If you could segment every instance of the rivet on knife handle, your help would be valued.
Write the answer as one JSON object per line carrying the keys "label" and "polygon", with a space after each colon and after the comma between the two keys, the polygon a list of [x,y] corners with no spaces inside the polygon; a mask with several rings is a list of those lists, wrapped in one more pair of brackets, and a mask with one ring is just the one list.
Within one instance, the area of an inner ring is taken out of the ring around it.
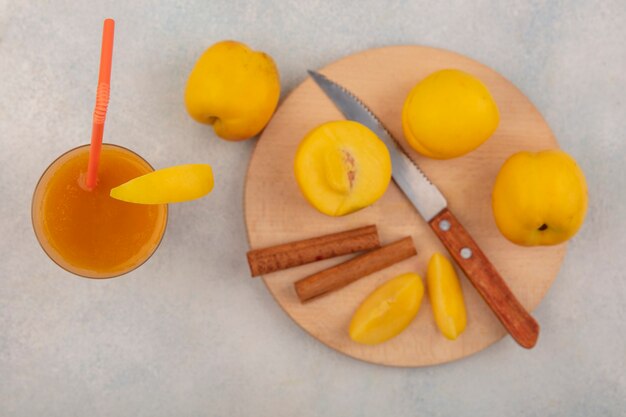
{"label": "rivet on knife handle", "polygon": [[536,344],[539,333],[539,325],[515,297],[503,279],[472,238],[450,211],[447,207],[430,220],[429,224],[473,285],[503,325],[511,335],[522,347],[531,348]]}

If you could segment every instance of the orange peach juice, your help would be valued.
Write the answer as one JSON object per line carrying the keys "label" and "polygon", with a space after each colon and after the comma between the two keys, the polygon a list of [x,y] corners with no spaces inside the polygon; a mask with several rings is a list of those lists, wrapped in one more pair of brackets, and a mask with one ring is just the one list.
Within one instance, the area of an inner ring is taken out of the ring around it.
{"label": "orange peach juice", "polygon": [[70,272],[87,278],[111,278],[131,271],[147,260],[157,248],[165,231],[167,220],[167,205],[145,205],[128,203],[113,199],[109,195],[111,189],[133,178],[152,172],[153,168],[140,156],[125,148],[103,143],[101,155],[97,187],[89,192],[84,186],[89,154],[89,146],[78,147],[64,154],[51,164],[42,176],[35,190],[32,205],[32,217],[34,230],[43,249],[55,263]]}

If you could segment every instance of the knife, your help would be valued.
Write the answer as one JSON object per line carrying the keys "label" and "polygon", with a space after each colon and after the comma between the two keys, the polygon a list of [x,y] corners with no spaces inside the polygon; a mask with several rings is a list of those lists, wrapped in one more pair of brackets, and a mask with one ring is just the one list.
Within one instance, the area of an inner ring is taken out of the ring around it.
{"label": "knife", "polygon": [[311,77],[347,119],[361,123],[374,132],[386,145],[389,151],[392,163],[392,178],[420,214],[427,222],[453,258],[505,328],[521,347],[529,349],[535,345],[539,334],[539,325],[516,298],[500,275],[470,235],[452,213],[443,194],[427,177],[413,160],[407,154],[371,110],[353,94],[345,88],[317,72],[309,70]]}

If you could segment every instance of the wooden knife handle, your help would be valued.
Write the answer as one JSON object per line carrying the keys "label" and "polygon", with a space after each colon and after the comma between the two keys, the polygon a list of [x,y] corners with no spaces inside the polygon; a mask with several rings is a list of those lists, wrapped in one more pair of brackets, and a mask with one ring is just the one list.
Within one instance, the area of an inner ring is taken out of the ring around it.
{"label": "wooden knife handle", "polygon": [[516,298],[500,275],[470,235],[463,227],[452,213],[446,208],[434,217],[429,223],[431,227],[470,281],[503,325],[515,340],[523,347],[529,349],[535,345],[539,334],[539,325]]}

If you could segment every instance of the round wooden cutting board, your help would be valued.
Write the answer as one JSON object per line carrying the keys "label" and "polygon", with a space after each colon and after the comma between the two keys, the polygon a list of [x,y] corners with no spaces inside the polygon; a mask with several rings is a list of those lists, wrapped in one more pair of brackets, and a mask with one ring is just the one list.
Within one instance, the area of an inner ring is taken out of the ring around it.
{"label": "round wooden cutting board", "polygon": [[[468,315],[467,330],[455,341],[446,340],[439,332],[434,321],[430,303],[426,294],[416,318],[405,331],[395,338],[376,346],[355,344],[348,336],[348,327],[352,314],[364,298],[381,283],[404,272],[414,271],[424,278],[427,262],[435,251],[447,253],[437,238],[395,184],[391,183],[384,196],[372,206],[341,218],[328,217],[314,210],[300,194],[293,172],[293,160],[299,142],[309,130],[324,122],[342,119],[341,114],[311,79],[307,79],[287,97],[260,138],[249,165],[245,194],[245,214],[250,246],[255,249],[376,223],[383,245],[408,235],[413,237],[419,255],[305,304],[299,302],[293,287],[294,281],[351,258],[345,256],[270,274],[263,277],[265,284],[278,303],[291,318],[314,337],[329,346],[352,357],[378,364],[410,367],[432,365],[459,359],[484,349],[505,336],[504,329],[459,269]],[[540,150],[559,146],[541,115],[527,98],[511,83],[490,68],[463,56],[443,50],[417,46],[396,46],[370,50],[340,60],[319,71],[351,91],[373,110],[396,138],[405,144],[401,126],[401,110],[407,93],[419,80],[439,69],[458,68],[476,76],[484,82],[492,93],[499,107],[501,118],[497,132],[478,149],[463,157],[447,160],[432,160],[409,151],[411,156],[446,196],[449,206],[487,255],[524,306],[532,311],[545,295],[556,276],[566,251],[565,245],[527,248],[514,245],[502,237],[495,225],[490,204],[492,186],[499,168],[508,156],[520,150]]]}

